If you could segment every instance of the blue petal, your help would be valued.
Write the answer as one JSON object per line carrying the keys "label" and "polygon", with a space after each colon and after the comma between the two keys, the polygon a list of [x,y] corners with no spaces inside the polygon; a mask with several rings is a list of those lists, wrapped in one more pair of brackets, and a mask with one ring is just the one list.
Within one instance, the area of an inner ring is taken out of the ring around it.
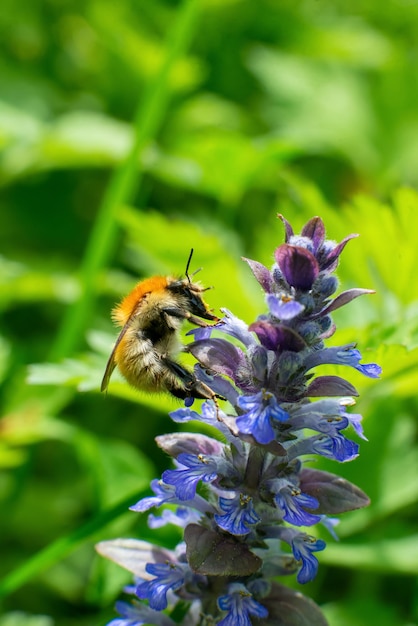
{"label": "blue petal", "polygon": [[197,484],[202,480],[205,482],[211,482],[217,478],[216,468],[216,463],[211,459],[209,459],[203,455],[196,456],[183,453],[177,457],[178,462],[185,466],[186,469],[181,468],[174,470],[166,470],[162,476],[165,483],[174,485],[177,497],[182,501],[192,500],[196,494]]}
{"label": "blue petal", "polygon": [[283,519],[287,522],[296,526],[310,526],[316,524],[321,521],[321,517],[305,510],[306,508],[311,509],[317,509],[320,505],[317,499],[307,494],[302,493],[297,489],[292,489],[288,486],[283,488],[276,494],[274,499],[278,507],[284,511]]}
{"label": "blue petal", "polygon": [[307,370],[322,364],[331,364],[351,366],[361,372],[362,374],[371,378],[378,378],[382,372],[381,367],[376,364],[359,364],[362,356],[359,350],[353,348],[354,343],[345,346],[325,348],[312,353],[305,358],[305,366]]}
{"label": "blue petal", "polygon": [[154,610],[145,604],[137,604],[133,605],[120,601],[116,603],[115,608],[122,617],[111,621],[107,626],[141,626],[144,624],[152,624],[156,626],[175,626],[174,622],[165,614]]}
{"label": "blue petal", "polygon": [[314,446],[313,447],[316,452],[327,458],[334,459],[341,462],[344,462],[352,460],[358,456],[359,449],[359,445],[353,441],[346,439],[343,435],[339,434],[332,437],[327,435],[318,437],[314,442]]}
{"label": "blue petal", "polygon": [[278,296],[274,294],[267,294],[266,301],[271,314],[276,318],[282,320],[291,320],[302,312],[305,307],[291,297],[282,296]]}
{"label": "blue petal", "polygon": [[290,416],[282,409],[274,396],[267,392],[261,391],[256,394],[249,396],[240,396],[237,401],[238,406],[247,412],[238,417],[236,422],[240,432],[244,434],[251,434],[259,444],[269,444],[275,437],[275,433],[270,420],[275,420],[282,422],[287,420]]}
{"label": "blue petal", "polygon": [[254,509],[252,498],[243,494],[240,494],[232,499],[220,497],[219,502],[220,507],[225,513],[224,515],[216,514],[214,518],[219,527],[232,534],[239,536],[248,534],[251,530],[250,526],[258,522],[260,519]]}
{"label": "blue petal", "polygon": [[162,527],[168,524],[172,524],[181,528],[185,528],[189,523],[196,523],[200,520],[202,516],[199,512],[189,508],[179,507],[175,512],[169,509],[165,509],[160,517],[152,514],[148,515],[148,524],[149,528],[154,529]]}
{"label": "blue petal", "polygon": [[155,479],[151,482],[151,487],[155,494],[155,496],[144,497],[129,509],[138,512],[144,512],[153,507],[157,507],[164,503],[171,502],[176,502],[177,500],[175,492],[172,486],[165,484],[161,480]]}
{"label": "blue petal", "polygon": [[218,597],[218,605],[220,609],[229,612],[225,618],[218,622],[218,626],[252,626],[250,615],[263,619],[267,617],[268,613],[267,609],[253,598],[251,593],[242,584],[232,584],[230,587],[230,593],[224,596]]}
{"label": "blue petal", "polygon": [[174,591],[180,588],[184,582],[184,573],[181,568],[172,564],[154,563],[156,564],[148,563],[145,570],[150,574],[156,576],[153,580],[141,582],[137,587],[136,593],[140,599],[148,599],[150,607],[158,611],[165,609],[168,603],[167,598],[167,594],[170,589]]}
{"label": "blue petal", "polygon": [[324,541],[305,534],[300,534],[295,536],[292,542],[292,550],[295,558],[302,561],[302,567],[297,576],[298,583],[304,584],[312,580],[316,575],[318,568],[318,562],[313,552],[325,550],[326,545]]}

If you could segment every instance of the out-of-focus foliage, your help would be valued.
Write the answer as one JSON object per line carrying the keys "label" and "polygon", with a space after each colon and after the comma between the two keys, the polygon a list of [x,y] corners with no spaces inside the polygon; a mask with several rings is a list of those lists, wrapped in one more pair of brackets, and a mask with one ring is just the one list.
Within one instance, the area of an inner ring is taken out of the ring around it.
{"label": "out-of-focus foliage", "polygon": [[[145,519],[126,510],[167,463],[152,439],[169,428],[167,412],[177,405],[168,397],[142,395],[131,389],[115,374],[107,398],[99,394],[100,380],[116,334],[109,317],[110,307],[142,277],[155,273],[183,274],[190,247],[195,249],[193,263],[205,285],[215,286],[206,296],[213,308],[227,307],[248,322],[264,309],[262,296],[241,256],[253,257],[269,266],[274,248],[283,241],[283,229],[275,214],[281,212],[297,227],[314,215],[321,215],[331,237],[339,240],[352,231],[360,234],[343,252],[339,274],[343,289],[355,286],[375,289],[377,294],[359,299],[333,316],[340,329],[338,340],[357,341],[366,359],[383,365],[383,380],[371,383],[354,374],[369,443],[362,443],[360,459],[337,470],[370,493],[372,506],[343,517],[339,545],[328,537],[317,580],[303,591],[322,606],[332,626],[371,624],[402,626],[418,624],[417,573],[418,450],[417,446],[418,306],[416,283],[418,215],[418,92],[416,85],[418,3],[405,0],[346,2],[335,0],[186,0],[120,1],[98,0],[3,0],[0,9],[0,242],[0,372],[2,412],[0,427],[1,562],[3,609],[0,626],[102,625],[113,617],[112,605],[126,579],[120,570],[94,556],[93,544],[99,539],[134,535],[150,537]],[[173,545],[178,541],[172,529],[162,529],[158,540]],[[337,472],[331,463],[321,462],[322,467]]]}

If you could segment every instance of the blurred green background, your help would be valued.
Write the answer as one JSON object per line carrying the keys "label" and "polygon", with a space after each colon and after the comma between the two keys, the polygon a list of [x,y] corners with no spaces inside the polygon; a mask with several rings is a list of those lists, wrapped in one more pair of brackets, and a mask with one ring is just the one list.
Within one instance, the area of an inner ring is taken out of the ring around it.
{"label": "blurred green background", "polygon": [[248,322],[265,309],[261,292],[240,257],[244,255],[270,265],[274,248],[283,241],[283,227],[275,215],[282,212],[297,229],[313,215],[322,215],[330,237],[339,240],[353,231],[361,235],[344,250],[339,271],[341,287],[375,288],[376,295],[357,300],[333,316],[339,328],[334,343],[357,341],[365,362],[376,361],[384,368],[383,378],[376,382],[347,373],[361,393],[357,408],[362,413],[369,442],[362,442],[360,459],[345,465],[322,461],[316,465],[347,477],[368,492],[373,504],[366,510],[342,516],[339,544],[328,536],[317,579],[301,590],[320,604],[332,626],[411,626],[418,623],[418,450],[417,433],[418,341],[418,296],[416,286],[418,215],[418,3],[414,0],[363,1],[323,0],[118,0],[3,0],[0,9],[0,224],[0,366],[2,414],[0,425],[0,555],[1,626],[103,625],[114,616],[112,605],[130,576],[94,554],[94,542],[118,536],[137,536],[172,545],[180,538],[172,528],[150,532],[143,517],[126,510],[168,464],[152,438],[175,429],[166,413],[177,406],[170,398],[146,396],[131,390],[115,375],[106,398],[99,393],[100,380],[116,334],[109,317],[111,306],[141,278],[156,273],[183,274],[191,246],[195,249],[193,269],[202,266],[201,281],[214,287],[206,297],[215,310],[225,306]]}

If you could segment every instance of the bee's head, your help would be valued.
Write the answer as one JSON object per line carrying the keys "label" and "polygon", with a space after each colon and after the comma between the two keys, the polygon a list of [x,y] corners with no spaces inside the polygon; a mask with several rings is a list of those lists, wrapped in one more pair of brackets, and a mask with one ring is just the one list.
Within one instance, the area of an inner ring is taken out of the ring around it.
{"label": "bee's head", "polygon": [[217,321],[220,319],[211,313],[208,306],[202,297],[202,293],[209,288],[203,288],[200,284],[190,281],[189,276],[186,279],[175,281],[170,284],[168,288],[172,293],[177,294],[185,300],[184,304],[190,313],[203,319]]}
{"label": "bee's head", "polygon": [[217,321],[220,319],[211,313],[201,294],[209,288],[200,287],[199,283],[193,282],[191,279],[201,268],[194,271],[190,277],[189,273],[189,269],[193,253],[193,249],[192,247],[186,266],[185,275],[186,279],[180,279],[171,283],[168,288],[174,293],[181,295],[186,301],[187,308],[192,314],[204,319]]}

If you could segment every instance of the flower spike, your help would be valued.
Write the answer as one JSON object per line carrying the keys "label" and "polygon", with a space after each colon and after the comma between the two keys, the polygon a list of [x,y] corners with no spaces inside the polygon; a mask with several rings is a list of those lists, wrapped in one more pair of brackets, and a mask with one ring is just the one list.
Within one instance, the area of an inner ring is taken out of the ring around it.
{"label": "flower spike", "polygon": [[322,218],[314,216],[297,235],[285,217],[279,215],[285,230],[285,242],[275,249],[272,270],[252,259],[244,259],[265,295],[266,309],[249,326],[225,308],[223,319],[213,326],[192,330],[193,341],[184,348],[197,359],[195,377],[230,403],[220,409],[209,399],[199,409],[187,405],[169,414],[176,423],[199,422],[204,433],[184,432],[160,435],[156,444],[175,461],[175,469],[164,470],[162,478],[151,483],[153,493],[130,508],[140,513],[162,506],[161,514],[149,513],[148,524],[153,530],[171,523],[183,532],[183,539],[173,551],[137,540],[118,540],[99,544],[98,551],[137,575],[133,603],[117,603],[120,619],[113,620],[108,626],[137,626],[147,622],[162,626],[199,626],[204,623],[222,626],[304,623],[328,626],[318,607],[308,598],[274,581],[274,577],[295,574],[300,586],[313,580],[319,568],[318,554],[326,548],[325,541],[314,536],[317,525],[325,526],[335,540],[336,515],[365,506],[370,502],[363,490],[333,473],[310,468],[308,463],[318,455],[338,463],[353,461],[359,454],[360,444],[347,436],[365,440],[360,415],[350,411],[358,392],[352,384],[340,376],[321,373],[321,365],[346,365],[373,379],[380,377],[381,368],[375,363],[362,363],[362,356],[354,344],[328,347],[325,340],[337,330],[330,314],[360,296],[373,291],[353,288],[335,296],[339,284],[333,272],[347,243],[357,235],[349,235],[338,244],[327,239]]}

